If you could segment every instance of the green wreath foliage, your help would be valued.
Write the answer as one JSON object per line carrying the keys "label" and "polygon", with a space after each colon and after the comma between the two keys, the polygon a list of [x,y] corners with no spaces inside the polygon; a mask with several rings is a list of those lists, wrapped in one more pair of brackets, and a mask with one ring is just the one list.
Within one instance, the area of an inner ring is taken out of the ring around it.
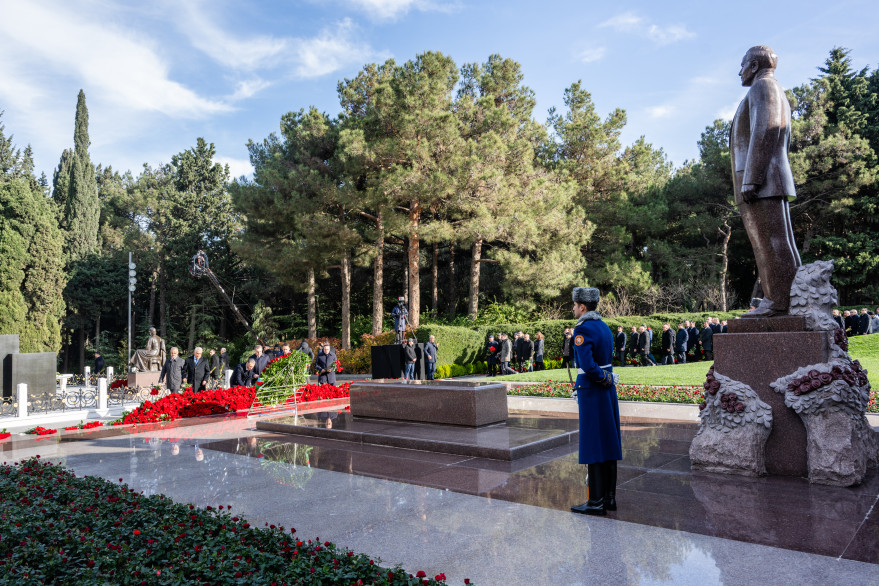
{"label": "green wreath foliage", "polygon": [[256,399],[261,406],[275,406],[288,401],[294,394],[305,386],[308,382],[310,361],[308,355],[298,351],[294,351],[289,354],[279,356],[271,360],[261,374],[256,388]]}

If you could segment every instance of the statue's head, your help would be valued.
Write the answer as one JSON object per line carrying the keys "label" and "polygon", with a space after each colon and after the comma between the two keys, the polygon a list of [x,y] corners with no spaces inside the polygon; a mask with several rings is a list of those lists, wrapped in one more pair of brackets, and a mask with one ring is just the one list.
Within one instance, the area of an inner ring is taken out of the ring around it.
{"label": "statue's head", "polygon": [[764,45],[759,45],[753,47],[748,50],[743,58],[739,75],[740,76],[744,87],[750,87],[759,72],[765,70],[774,70],[777,65],[778,58],[774,51],[768,46]]}
{"label": "statue's head", "polygon": [[149,334],[154,336],[157,333],[156,328],[152,327],[150,327],[148,331],[149,331]]}

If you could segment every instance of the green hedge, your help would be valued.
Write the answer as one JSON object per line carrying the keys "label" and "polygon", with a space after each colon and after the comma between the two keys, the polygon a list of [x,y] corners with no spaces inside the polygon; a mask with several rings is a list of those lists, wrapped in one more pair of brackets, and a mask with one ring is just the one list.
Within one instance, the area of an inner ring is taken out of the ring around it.
{"label": "green hedge", "polygon": [[[533,322],[470,327],[424,324],[418,329],[417,338],[420,342],[427,342],[429,335],[435,335],[439,345],[437,378],[441,378],[438,370],[444,365],[467,365],[487,359],[484,352],[489,334],[509,333],[510,337],[519,330],[531,334],[532,340],[536,331],[541,331],[545,337],[545,361],[558,359],[562,354],[563,337],[564,328],[575,326],[575,320],[549,320]],[[648,316],[630,316],[604,319],[614,335],[618,326],[622,326],[628,337],[632,326],[646,325],[654,330],[653,344],[654,354],[660,349],[662,325],[668,321],[675,330],[678,323],[685,321],[696,321],[700,328],[706,317],[716,317],[722,320],[729,320],[741,315],[742,311],[730,312],[676,313],[661,313]],[[468,371],[460,374],[473,374]]]}

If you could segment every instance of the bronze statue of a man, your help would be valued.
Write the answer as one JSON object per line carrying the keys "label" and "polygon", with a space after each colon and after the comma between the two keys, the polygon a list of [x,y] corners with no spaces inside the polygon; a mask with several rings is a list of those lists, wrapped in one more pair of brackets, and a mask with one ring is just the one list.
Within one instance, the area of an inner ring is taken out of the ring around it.
{"label": "bronze statue of a man", "polygon": [[769,317],[788,314],[791,285],[801,262],[794,239],[788,203],[796,198],[795,186],[788,157],[791,129],[791,109],[783,89],[774,76],[778,56],[768,46],[760,45],[748,50],[742,61],[740,75],[743,86],[751,88],[739,106],[733,119],[730,136],[730,148],[735,198],[753,249],[764,296],[759,306],[741,317]]}
{"label": "bronze statue of a man", "polygon": [[137,349],[131,359],[129,364],[133,366],[132,370],[139,372],[160,371],[164,365],[166,350],[164,340],[157,335],[155,327],[149,329],[149,336],[145,349]]}

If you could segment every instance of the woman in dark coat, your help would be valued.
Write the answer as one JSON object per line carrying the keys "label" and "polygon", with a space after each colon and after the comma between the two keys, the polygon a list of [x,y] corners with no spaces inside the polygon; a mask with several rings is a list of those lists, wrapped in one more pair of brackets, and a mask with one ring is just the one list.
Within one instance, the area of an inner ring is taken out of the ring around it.
{"label": "woman in dark coat", "polygon": [[324,342],[316,356],[314,362],[314,371],[318,376],[318,384],[331,384],[335,385],[336,381],[336,354],[328,342]]}
{"label": "woman in dark coat", "polygon": [[593,515],[605,515],[607,510],[616,510],[615,494],[617,461],[622,459],[619,409],[612,366],[614,342],[611,332],[596,310],[600,295],[598,289],[577,287],[573,290],[574,313],[578,320],[574,333],[574,349],[578,365],[575,389],[579,412],[579,463],[588,465],[587,481],[589,492],[589,502],[571,508],[574,512]]}

